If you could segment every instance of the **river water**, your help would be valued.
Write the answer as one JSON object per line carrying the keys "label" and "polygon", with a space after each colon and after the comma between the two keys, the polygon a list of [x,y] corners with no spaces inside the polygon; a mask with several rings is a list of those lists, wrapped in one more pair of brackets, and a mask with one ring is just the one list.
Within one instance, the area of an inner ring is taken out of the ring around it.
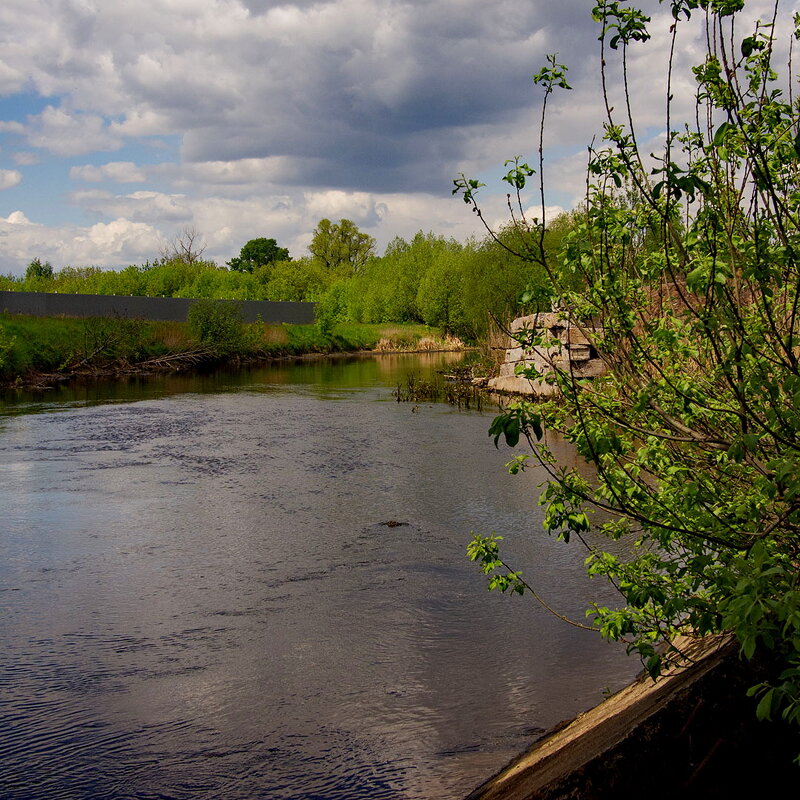
{"label": "river water", "polygon": [[464,555],[471,530],[507,535],[506,553],[557,609],[580,620],[588,598],[614,601],[605,586],[584,577],[580,550],[544,536],[536,502],[542,477],[533,471],[510,477],[502,467],[511,452],[495,449],[486,432],[493,412],[460,411],[445,404],[395,402],[390,391],[410,371],[424,375],[454,356],[350,358],[191,377],[172,376],[5,398],[0,419],[0,798],[154,798],[308,800],[449,800],[463,796],[525,747],[539,731],[602,700],[602,690],[619,688],[638,668],[622,651],[543,612],[532,600],[486,592],[485,581]]}

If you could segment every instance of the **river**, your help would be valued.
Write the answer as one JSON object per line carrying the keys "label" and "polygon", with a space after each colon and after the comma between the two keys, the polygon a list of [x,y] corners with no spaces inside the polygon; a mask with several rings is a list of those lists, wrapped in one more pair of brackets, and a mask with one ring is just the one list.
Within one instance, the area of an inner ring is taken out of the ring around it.
{"label": "river", "polygon": [[604,690],[620,688],[639,665],[596,635],[570,627],[542,611],[533,600],[487,593],[484,579],[464,554],[472,530],[507,535],[506,554],[560,611],[581,620],[588,598],[614,601],[605,585],[584,577],[581,550],[544,535],[536,502],[543,477],[534,470],[512,477],[503,469],[511,451],[495,448],[487,434],[493,411],[461,411],[445,404],[395,402],[390,391],[410,370],[421,376],[445,364],[453,355],[392,356],[283,363],[247,371],[64,387],[39,396],[19,394],[0,403],[0,643],[0,796],[5,800],[75,798],[333,800],[451,800],[462,797],[527,745],[537,732],[600,701]]}

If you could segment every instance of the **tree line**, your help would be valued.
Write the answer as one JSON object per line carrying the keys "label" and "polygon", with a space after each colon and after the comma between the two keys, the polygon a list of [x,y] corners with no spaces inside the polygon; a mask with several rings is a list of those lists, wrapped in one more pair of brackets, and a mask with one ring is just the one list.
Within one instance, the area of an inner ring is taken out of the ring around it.
{"label": "tree line", "polygon": [[[323,327],[342,322],[377,323],[424,323],[474,342],[484,336],[492,315],[506,321],[521,312],[548,308],[553,294],[551,279],[543,268],[514,252],[514,228],[464,243],[422,230],[409,240],[397,236],[379,257],[375,252],[375,240],[346,218],[335,222],[324,218],[317,225],[306,255],[294,259],[274,239],[263,237],[248,241],[224,267],[202,257],[203,247],[195,229],[188,229],[174,239],[154,261],[117,270],[95,267],[65,267],[57,271],[48,263],[34,258],[23,277],[0,276],[0,290],[214,299],[318,302],[317,317]],[[554,254],[562,248],[567,233],[575,228],[576,213],[559,216],[547,229],[544,246]]]}

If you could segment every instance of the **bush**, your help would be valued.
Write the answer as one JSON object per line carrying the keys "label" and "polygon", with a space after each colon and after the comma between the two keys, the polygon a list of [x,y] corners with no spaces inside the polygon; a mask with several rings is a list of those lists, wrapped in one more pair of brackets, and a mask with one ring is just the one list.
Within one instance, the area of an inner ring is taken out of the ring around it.
{"label": "bush", "polygon": [[240,306],[235,303],[203,299],[197,301],[191,305],[187,316],[190,332],[199,343],[208,347],[217,355],[228,355],[242,349],[244,342],[244,327],[242,322]]}
{"label": "bush", "polygon": [[1,327],[0,328],[0,377],[4,378],[10,375],[12,372],[14,364],[13,355],[16,338]]}

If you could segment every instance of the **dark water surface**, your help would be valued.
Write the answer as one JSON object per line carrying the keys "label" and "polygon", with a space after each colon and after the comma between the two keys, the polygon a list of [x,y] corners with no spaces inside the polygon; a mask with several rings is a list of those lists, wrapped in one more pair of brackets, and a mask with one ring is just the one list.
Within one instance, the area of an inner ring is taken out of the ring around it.
{"label": "dark water surface", "polygon": [[492,413],[460,412],[446,405],[395,403],[390,390],[411,368],[419,374],[443,359],[390,356],[263,368],[248,372],[55,390],[41,398],[22,396],[3,405],[0,420],[0,798],[213,798],[442,800],[461,797],[527,745],[535,732],[599,701],[604,687],[617,688],[637,670],[622,651],[543,613],[531,600],[486,593],[484,580],[464,556],[471,530],[508,535],[507,554],[560,610],[581,619],[587,598],[611,599],[602,585],[584,578],[581,551],[544,536],[536,502],[541,474],[508,475],[502,466],[511,453],[495,449],[486,433]]}

